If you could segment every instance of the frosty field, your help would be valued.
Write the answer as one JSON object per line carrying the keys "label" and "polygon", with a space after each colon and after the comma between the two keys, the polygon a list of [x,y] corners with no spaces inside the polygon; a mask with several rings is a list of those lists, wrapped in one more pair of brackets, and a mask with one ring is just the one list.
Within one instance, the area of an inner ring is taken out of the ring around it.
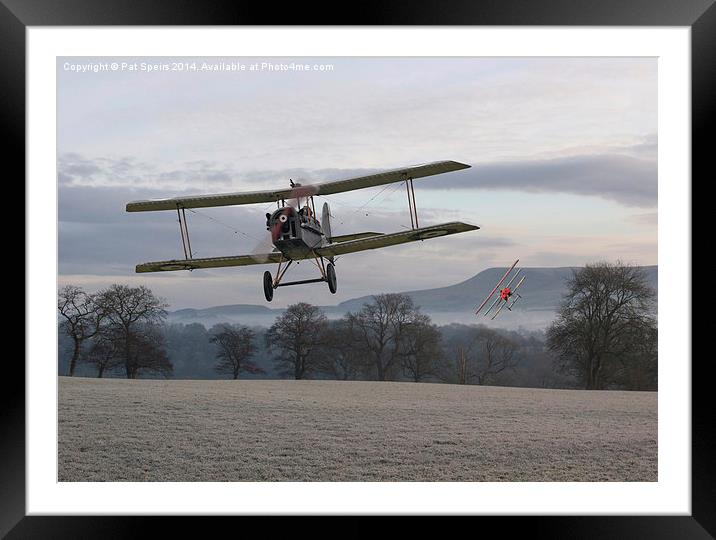
{"label": "frosty field", "polygon": [[212,381],[95,379],[59,377],[58,444],[58,481],[657,481],[657,393],[527,389],[434,384],[284,380]]}

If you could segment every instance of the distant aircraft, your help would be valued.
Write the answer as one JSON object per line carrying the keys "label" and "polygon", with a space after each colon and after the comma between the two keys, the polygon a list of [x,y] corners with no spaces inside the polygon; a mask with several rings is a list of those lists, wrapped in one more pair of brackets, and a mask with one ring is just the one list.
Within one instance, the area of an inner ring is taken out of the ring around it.
{"label": "distant aircraft", "polygon": [[[490,307],[483,313],[486,317],[490,312],[498,303],[502,302],[497,310],[491,318],[492,321],[498,316],[504,306],[510,311],[515,304],[521,297],[516,291],[522,284],[525,280],[526,276],[523,275],[513,290],[509,288],[520,273],[521,269],[517,269],[513,276],[503,288],[499,292],[498,296]],[[515,267],[519,261],[518,258],[513,264],[505,273],[475,312],[477,316],[510,273]],[[511,296],[517,296],[510,302]]]}
{"label": "distant aircraft", "polygon": [[[265,298],[270,302],[277,287],[327,281],[330,292],[334,294],[338,288],[334,266],[336,256],[479,229],[479,227],[461,222],[454,222],[419,228],[413,185],[413,179],[469,168],[469,165],[453,161],[440,161],[353,178],[305,186],[290,181],[290,189],[236,193],[214,194],[128,202],[126,212],[177,210],[185,259],[150,262],[137,265],[136,272],[151,272],[278,263],[275,277],[268,271],[264,272],[263,283]],[[278,208],[272,213],[266,213],[266,229],[270,232],[273,252],[256,255],[237,255],[193,259],[185,213],[185,209],[275,202]],[[329,205],[324,203],[320,222],[316,217],[314,197],[387,184],[405,181],[411,220],[411,230],[385,234],[374,232],[365,232],[336,236],[331,233]],[[292,262],[312,258],[321,274],[320,278],[288,282],[281,281]],[[296,201],[295,207],[290,203]]]}

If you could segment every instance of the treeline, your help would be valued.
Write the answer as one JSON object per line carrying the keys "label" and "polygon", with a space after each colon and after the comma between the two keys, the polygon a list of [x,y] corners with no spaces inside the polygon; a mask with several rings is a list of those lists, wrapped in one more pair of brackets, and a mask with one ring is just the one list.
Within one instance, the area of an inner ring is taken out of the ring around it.
{"label": "treeline", "polygon": [[[289,307],[271,328],[218,324],[208,328],[199,323],[183,324],[164,323],[159,328],[165,353],[171,364],[171,370],[164,373],[140,371],[142,377],[170,376],[179,379],[208,379],[225,378],[258,379],[298,378],[350,380],[379,380],[376,353],[382,341],[356,342],[346,319],[327,320],[314,305],[297,304]],[[420,336],[418,327],[413,327],[408,335],[397,336],[387,331],[383,334],[382,380],[573,388],[577,383],[555,372],[552,365],[553,357],[546,351],[543,333],[524,334],[492,330],[483,326],[453,324],[445,326],[423,328],[424,335]],[[126,377],[121,357],[110,358],[103,364],[97,364],[93,337],[83,345],[73,374],[94,377]],[[61,331],[59,375],[69,375],[75,340]],[[389,300],[384,297],[376,297],[376,304]],[[399,347],[392,348],[396,336]],[[310,321],[314,326],[302,326]],[[371,346],[374,352],[366,352]]]}
{"label": "treeline", "polygon": [[656,324],[649,311],[654,292],[644,286],[644,279],[634,267],[601,263],[576,272],[555,323],[545,332],[520,333],[491,329],[484,326],[456,324],[438,327],[405,294],[379,294],[355,313],[349,313],[339,320],[328,320],[320,308],[303,302],[289,306],[270,328],[223,324],[207,328],[200,324],[166,324],[166,303],[146,288],[116,285],[92,295],[72,286],[61,289],[58,306],[61,316],[60,375],[198,378],[274,378],[403,381],[558,388],[612,388],[650,390],[657,388]]}

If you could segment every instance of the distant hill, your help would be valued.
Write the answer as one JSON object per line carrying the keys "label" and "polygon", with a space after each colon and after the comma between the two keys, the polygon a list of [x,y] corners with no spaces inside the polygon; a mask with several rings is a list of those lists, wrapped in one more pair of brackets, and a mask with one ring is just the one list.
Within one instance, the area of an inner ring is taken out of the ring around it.
{"label": "distant hill", "polygon": [[[522,269],[527,278],[521,290],[525,293],[512,313],[503,313],[495,321],[474,315],[474,310],[494,286],[508,267],[497,267],[487,269],[462,282],[445,287],[405,292],[414,302],[438,324],[479,322],[499,327],[534,329],[544,328],[550,323],[566,289],[566,281],[578,267],[561,267],[555,268],[533,267]],[[200,309],[186,309],[170,312],[168,321],[178,323],[200,322],[206,327],[225,322],[264,326],[269,326],[284,309],[245,304],[237,304]],[[320,306],[329,318],[339,318],[349,311],[356,312],[364,303],[372,301],[370,295],[341,302],[334,306]],[[651,286],[658,291],[658,266],[645,266],[644,268]]]}

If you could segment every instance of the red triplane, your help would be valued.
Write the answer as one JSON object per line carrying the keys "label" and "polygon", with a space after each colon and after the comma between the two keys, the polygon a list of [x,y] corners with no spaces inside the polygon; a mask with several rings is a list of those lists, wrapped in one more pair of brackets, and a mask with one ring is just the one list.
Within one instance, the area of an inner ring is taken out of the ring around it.
{"label": "red triplane", "polygon": [[[494,319],[501,312],[502,308],[506,306],[509,311],[521,296],[516,291],[523,283],[526,276],[523,275],[515,287],[513,289],[509,288],[520,273],[521,269],[517,269],[505,286],[499,290],[499,295],[484,313],[486,317],[499,302],[500,306],[491,318]],[[478,315],[482,309],[519,262],[519,258],[513,264],[504,274],[493,289],[474,313]],[[517,298],[512,299],[513,295]]]}

